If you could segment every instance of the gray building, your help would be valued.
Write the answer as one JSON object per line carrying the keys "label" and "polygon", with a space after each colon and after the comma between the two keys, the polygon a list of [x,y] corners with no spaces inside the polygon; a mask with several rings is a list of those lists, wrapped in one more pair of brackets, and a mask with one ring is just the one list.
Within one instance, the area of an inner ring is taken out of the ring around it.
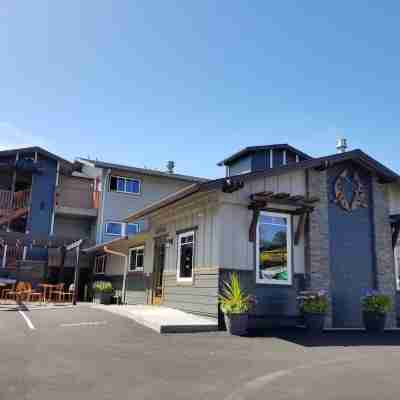
{"label": "gray building", "polygon": [[[123,296],[128,303],[162,304],[190,312],[215,317],[219,316],[218,299],[222,283],[232,271],[236,271],[247,292],[256,296],[257,304],[251,319],[256,324],[296,324],[299,317],[297,297],[302,290],[326,290],[329,302],[327,327],[356,328],[362,326],[360,298],[370,289],[377,289],[386,294],[395,302],[397,298],[399,266],[394,254],[399,255],[398,246],[400,199],[400,179],[398,175],[360,150],[350,151],[319,158],[313,158],[287,145],[275,145],[247,149],[223,161],[229,168],[226,178],[194,184],[131,214],[125,221],[132,223],[147,219],[148,231],[134,238],[125,238],[110,243],[109,248],[124,255],[119,258],[119,274],[128,278],[121,288]],[[392,311],[388,317],[388,327],[396,326],[396,312]],[[95,253],[103,251],[104,246],[100,245],[88,250]],[[263,168],[255,167],[255,159],[262,160]],[[273,163],[266,162],[272,152]],[[252,160],[243,162],[242,157]]]}

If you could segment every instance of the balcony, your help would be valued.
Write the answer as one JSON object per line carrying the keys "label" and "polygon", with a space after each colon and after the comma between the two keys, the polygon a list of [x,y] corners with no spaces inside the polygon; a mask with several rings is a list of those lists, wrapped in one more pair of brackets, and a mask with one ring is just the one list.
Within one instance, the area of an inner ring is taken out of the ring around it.
{"label": "balcony", "polygon": [[56,191],[55,206],[55,210],[57,215],[80,217],[84,218],[97,216],[100,200],[100,192],[93,190],[91,182],[86,180],[68,177],[69,178],[64,177]]}
{"label": "balcony", "polygon": [[0,190],[0,225],[7,224],[23,216],[28,212],[30,205],[30,198],[31,194],[30,190],[26,190],[14,192],[5,190]]}

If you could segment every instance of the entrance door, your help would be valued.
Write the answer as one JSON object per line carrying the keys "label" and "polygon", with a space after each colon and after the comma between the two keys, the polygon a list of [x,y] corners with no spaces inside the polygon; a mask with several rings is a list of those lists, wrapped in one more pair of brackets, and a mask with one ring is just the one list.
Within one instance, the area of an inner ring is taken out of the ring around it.
{"label": "entrance door", "polygon": [[152,299],[152,304],[161,304],[163,296],[163,273],[165,265],[165,252],[166,248],[165,243],[165,238],[156,238],[154,248],[154,264]]}

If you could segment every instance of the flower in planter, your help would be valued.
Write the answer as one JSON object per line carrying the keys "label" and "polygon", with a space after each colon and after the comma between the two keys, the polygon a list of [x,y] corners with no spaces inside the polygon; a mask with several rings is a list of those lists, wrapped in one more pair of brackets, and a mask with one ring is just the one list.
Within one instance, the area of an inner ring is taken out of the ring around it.
{"label": "flower in planter", "polygon": [[95,293],[111,293],[113,292],[113,288],[111,282],[103,281],[97,281],[93,283],[93,289]]}
{"label": "flower in planter", "polygon": [[240,284],[237,273],[232,273],[229,282],[224,282],[223,293],[219,297],[219,302],[221,306],[222,311],[226,314],[241,314],[248,313],[251,308],[255,305],[256,300],[254,296],[249,296],[241,289]]}
{"label": "flower in planter", "polygon": [[300,300],[300,308],[303,313],[318,314],[326,314],[328,307],[328,302],[326,292],[323,290],[315,292],[310,291],[308,292],[303,292],[299,297],[298,295],[298,300]]}
{"label": "flower in planter", "polygon": [[389,296],[383,294],[376,290],[368,290],[365,296],[361,300],[362,308],[364,312],[380,314],[385,314],[389,312],[392,307],[392,302]]}

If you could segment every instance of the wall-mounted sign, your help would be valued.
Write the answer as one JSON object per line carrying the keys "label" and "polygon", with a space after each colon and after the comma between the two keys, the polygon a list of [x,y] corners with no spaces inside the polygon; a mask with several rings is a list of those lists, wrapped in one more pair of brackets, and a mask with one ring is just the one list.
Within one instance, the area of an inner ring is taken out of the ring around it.
{"label": "wall-mounted sign", "polygon": [[368,208],[368,201],[365,187],[357,171],[352,171],[346,168],[336,179],[334,183],[335,202],[344,210],[349,211],[355,210],[359,208]]}

